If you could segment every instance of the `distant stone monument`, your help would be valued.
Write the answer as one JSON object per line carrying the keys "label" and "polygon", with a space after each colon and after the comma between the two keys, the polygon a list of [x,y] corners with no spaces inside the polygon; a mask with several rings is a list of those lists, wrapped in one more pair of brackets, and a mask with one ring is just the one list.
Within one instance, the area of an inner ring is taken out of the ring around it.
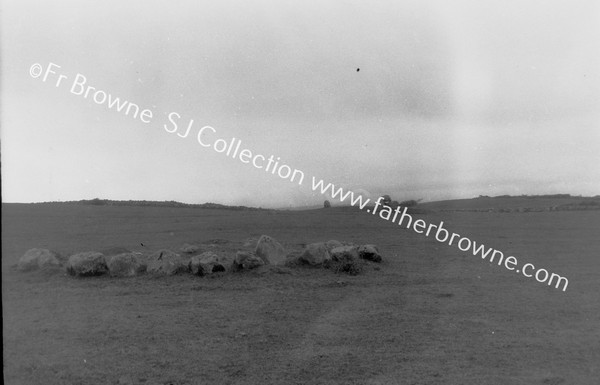
{"label": "distant stone monument", "polygon": [[326,200],[324,202],[324,208],[330,208],[331,206],[331,205],[330,201]]}
{"label": "distant stone monument", "polygon": [[382,204],[386,206],[390,206],[392,200],[390,196],[391,195],[383,195],[381,198]]}

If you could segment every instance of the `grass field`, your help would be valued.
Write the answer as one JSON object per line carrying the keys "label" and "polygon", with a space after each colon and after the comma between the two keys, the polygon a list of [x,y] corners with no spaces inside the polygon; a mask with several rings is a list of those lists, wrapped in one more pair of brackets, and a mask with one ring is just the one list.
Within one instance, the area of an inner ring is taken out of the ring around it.
{"label": "grass field", "polygon": [[[446,228],[567,277],[570,283],[566,292],[545,285],[374,216],[357,210],[337,209],[302,211],[238,211],[180,208],[2,204],[2,269],[4,353],[4,380],[6,384],[243,384],[598,384],[600,377],[600,211],[514,213],[434,212],[420,216],[429,223],[444,221]],[[378,270],[372,266],[359,276],[340,275],[324,269],[297,268],[290,274],[265,270],[204,278],[192,276],[78,279],[59,274],[17,272],[13,266],[29,247],[50,248],[63,254],[117,247],[148,253],[161,248],[177,249],[184,243],[221,241],[230,250],[242,249],[246,238],[270,234],[291,250],[300,249],[303,244],[332,239],[349,242],[377,244],[385,259]]]}

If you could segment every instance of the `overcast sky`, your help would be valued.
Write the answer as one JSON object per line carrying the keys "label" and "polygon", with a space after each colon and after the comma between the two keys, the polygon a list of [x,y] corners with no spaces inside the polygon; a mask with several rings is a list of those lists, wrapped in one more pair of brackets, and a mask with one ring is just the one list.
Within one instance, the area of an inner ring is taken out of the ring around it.
{"label": "overcast sky", "polygon": [[[375,197],[387,193],[397,200],[462,198],[480,195],[565,193],[600,195],[600,8],[597,1],[272,1],[76,1],[3,1],[1,11],[1,111],[2,201],[25,202],[102,198],[113,199],[175,200],[192,203],[211,202],[269,207],[282,207],[318,204],[326,198],[310,190],[311,176]],[[195,136],[200,127],[209,125],[217,131],[213,138],[237,138],[254,153],[281,158],[281,162],[307,174],[303,185],[295,184],[199,145]],[[77,73],[85,76],[89,85],[153,111],[153,118],[147,124],[69,91]],[[194,118],[195,131],[185,139],[164,129],[169,112],[179,112],[181,127]],[[37,62],[45,69],[50,61],[62,67],[44,81],[30,75],[30,67]],[[54,86],[59,73],[67,77],[59,87]]]}

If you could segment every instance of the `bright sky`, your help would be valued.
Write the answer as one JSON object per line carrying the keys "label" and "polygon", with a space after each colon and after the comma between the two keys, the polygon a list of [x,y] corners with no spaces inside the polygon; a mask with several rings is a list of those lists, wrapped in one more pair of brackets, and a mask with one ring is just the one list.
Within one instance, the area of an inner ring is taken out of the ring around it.
{"label": "bright sky", "polygon": [[[352,1],[348,0],[258,1],[12,1],[1,3],[1,109],[2,201],[20,202],[91,199],[175,200],[192,203],[211,202],[269,207],[301,206],[321,203],[326,198],[311,191],[311,176],[369,195],[389,194],[396,200],[464,198],[480,195],[565,193],[600,195],[600,8],[597,1]],[[238,138],[252,153],[281,158],[280,162],[307,174],[301,186],[200,145],[195,138],[199,129],[207,124],[217,131],[205,140]],[[69,91],[78,73],[85,76],[90,86],[153,111],[148,124]],[[169,112],[178,112],[181,135],[191,118],[195,122],[187,139],[167,132]],[[31,77],[30,68],[37,62],[46,70],[49,62],[61,66],[45,79]],[[55,87],[60,74],[67,76]]]}

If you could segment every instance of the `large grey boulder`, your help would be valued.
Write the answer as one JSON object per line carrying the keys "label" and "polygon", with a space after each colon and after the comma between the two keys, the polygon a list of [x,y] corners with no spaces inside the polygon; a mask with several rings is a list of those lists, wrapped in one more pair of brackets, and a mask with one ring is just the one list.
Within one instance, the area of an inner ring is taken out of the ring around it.
{"label": "large grey boulder", "polygon": [[183,274],[189,272],[188,260],[187,262],[178,254],[170,250],[164,249],[154,253],[150,256],[147,268],[147,272],[152,274],[169,275]]}
{"label": "large grey boulder", "polygon": [[189,268],[192,274],[202,276],[211,274],[217,272],[222,272],[226,271],[225,263],[225,259],[220,257],[216,254],[212,252],[208,251],[201,254],[197,256],[191,257],[189,264]]}
{"label": "large grey boulder", "polygon": [[84,277],[87,276],[94,276],[106,274],[108,271],[104,255],[98,252],[91,251],[74,254],[70,256],[66,265],[67,272],[71,275]]}
{"label": "large grey boulder", "polygon": [[266,264],[263,259],[259,257],[254,253],[246,251],[238,251],[234,260],[233,265],[234,270],[248,270],[256,268]]}
{"label": "large grey boulder", "polygon": [[137,254],[131,253],[124,253],[112,256],[107,265],[110,275],[114,277],[128,277],[140,275],[146,272],[147,267],[145,262],[139,257],[141,256]]}
{"label": "large grey boulder", "polygon": [[331,250],[330,254],[333,261],[344,262],[357,260],[359,258],[358,247],[356,246],[341,246],[335,248]]}
{"label": "large grey boulder", "polygon": [[378,262],[378,263],[382,261],[382,256],[380,255],[378,250],[376,246],[371,244],[367,244],[369,245],[363,245],[359,246],[358,251],[359,256],[360,258],[374,262]]}
{"label": "large grey boulder", "polygon": [[255,254],[262,259],[265,264],[284,264],[286,259],[286,255],[284,247],[277,241],[273,238],[266,235],[260,237],[255,250]]}
{"label": "large grey boulder", "polygon": [[313,266],[318,266],[331,260],[331,258],[327,244],[324,242],[317,243],[308,244],[305,249],[299,258],[299,262]]}
{"label": "large grey boulder", "polygon": [[17,269],[21,271],[28,271],[40,269],[55,268],[60,267],[59,254],[48,249],[32,248],[34,249],[27,250],[23,256],[19,260],[17,265]]}

